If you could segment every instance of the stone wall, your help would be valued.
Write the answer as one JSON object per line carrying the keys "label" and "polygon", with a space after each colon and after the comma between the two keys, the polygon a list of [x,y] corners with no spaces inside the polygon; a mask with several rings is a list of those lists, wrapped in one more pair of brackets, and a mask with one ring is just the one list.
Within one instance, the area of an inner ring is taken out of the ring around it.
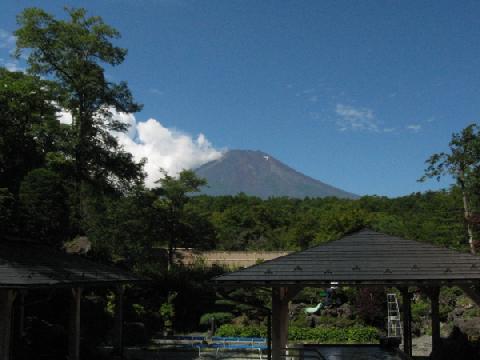
{"label": "stone wall", "polygon": [[175,260],[185,265],[202,264],[206,266],[212,266],[213,264],[235,268],[243,267],[247,267],[267,260],[271,260],[283,256],[287,255],[291,252],[281,251],[197,251],[193,249],[177,249]]}

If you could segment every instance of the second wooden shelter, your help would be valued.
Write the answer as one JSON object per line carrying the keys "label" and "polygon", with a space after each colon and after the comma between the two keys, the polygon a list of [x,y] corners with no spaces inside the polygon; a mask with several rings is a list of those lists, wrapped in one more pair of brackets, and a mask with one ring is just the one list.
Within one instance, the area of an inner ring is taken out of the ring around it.
{"label": "second wooden shelter", "polygon": [[223,275],[214,279],[218,286],[233,287],[272,287],[272,360],[280,360],[288,339],[288,302],[304,287],[328,287],[332,285],[364,287],[369,286],[396,287],[401,291],[403,298],[403,310],[404,352],[410,357],[412,353],[411,314],[411,294],[408,287],[415,287],[423,289],[431,299],[432,327],[432,352],[434,356],[440,350],[439,293],[442,286],[460,286],[473,296],[478,294],[475,289],[480,285],[480,257],[440,247],[425,243],[388,235],[367,229],[363,229],[339,239],[302,251],[294,253],[241,270]]}

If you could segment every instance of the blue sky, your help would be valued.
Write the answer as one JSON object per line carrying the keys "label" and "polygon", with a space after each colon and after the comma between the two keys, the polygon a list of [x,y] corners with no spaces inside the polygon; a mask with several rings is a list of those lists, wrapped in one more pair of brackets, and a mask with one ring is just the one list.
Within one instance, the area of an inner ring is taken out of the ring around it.
{"label": "blue sky", "polygon": [[16,28],[15,17],[24,7],[39,6],[61,17],[64,4],[84,7],[118,29],[122,35],[117,44],[130,50],[125,63],[107,72],[112,80],[127,80],[138,101],[144,104],[144,110],[134,116],[137,126],[152,117],[177,139],[193,135],[194,150],[199,147],[197,134],[205,134],[209,149],[257,149],[267,152],[303,173],[354,193],[396,196],[448,186],[449,181],[421,184],[416,181],[423,173],[425,159],[433,153],[445,150],[452,134],[480,118],[480,1],[474,1],[223,1],[152,0],[38,1],[3,0],[0,4],[0,63],[14,65],[7,57],[11,47],[8,34]]}

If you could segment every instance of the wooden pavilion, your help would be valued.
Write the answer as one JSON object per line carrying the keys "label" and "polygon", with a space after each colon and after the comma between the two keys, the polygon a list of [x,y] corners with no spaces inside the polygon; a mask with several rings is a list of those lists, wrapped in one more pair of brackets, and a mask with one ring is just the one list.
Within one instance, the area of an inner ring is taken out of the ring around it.
{"label": "wooden pavilion", "polygon": [[431,301],[432,325],[432,350],[433,356],[440,348],[439,291],[441,287],[457,285],[468,291],[471,296],[478,296],[477,287],[480,283],[480,257],[420,242],[387,235],[364,229],[330,242],[237,271],[220,276],[214,279],[218,286],[233,287],[248,287],[263,286],[272,288],[272,319],[271,335],[273,360],[280,360],[282,349],[286,349],[288,333],[288,302],[304,287],[330,287],[332,283],[338,286],[370,286],[397,287],[402,293],[404,353],[412,356],[411,311],[411,294],[408,287],[419,287],[427,293]]}
{"label": "wooden pavilion", "polygon": [[114,327],[114,350],[121,355],[123,348],[122,340],[123,318],[123,284],[142,281],[129,273],[118,269],[93,262],[81,256],[68,254],[44,245],[34,242],[3,240],[0,243],[0,360],[9,360],[11,356],[11,348],[13,328],[17,329],[16,333],[22,333],[24,318],[24,299],[26,292],[41,289],[66,288],[71,290],[72,297],[70,306],[68,355],[69,360],[78,360],[80,356],[80,338],[81,296],[84,288],[99,287],[113,287],[116,292],[116,297]]}

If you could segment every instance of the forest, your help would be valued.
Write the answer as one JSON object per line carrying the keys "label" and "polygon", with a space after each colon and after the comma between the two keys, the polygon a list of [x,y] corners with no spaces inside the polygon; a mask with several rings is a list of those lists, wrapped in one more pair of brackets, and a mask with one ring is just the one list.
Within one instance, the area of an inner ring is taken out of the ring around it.
{"label": "forest", "polygon": [[[27,72],[13,72],[0,67],[0,236],[1,240],[30,239],[58,248],[85,236],[93,245],[85,257],[122,267],[151,279],[152,284],[143,288],[130,288],[126,295],[130,310],[127,320],[145,322],[153,331],[171,327],[178,331],[191,331],[207,323],[200,316],[214,311],[225,324],[234,316],[259,317],[254,307],[233,305],[224,299],[222,304],[208,280],[223,269],[179,268],[172,261],[175,248],[188,247],[204,250],[300,250],[338,238],[347,233],[366,227],[390,234],[465,251],[476,252],[479,198],[480,152],[480,135],[478,125],[474,124],[452,135],[452,141],[426,161],[425,173],[417,176],[423,181],[449,175],[453,186],[441,191],[432,191],[393,198],[382,196],[364,196],[357,200],[330,198],[272,198],[264,200],[246,195],[212,197],[196,194],[206,183],[191,170],[169,175],[159,168],[157,186],[149,189],[145,184],[144,161],[137,162],[118,143],[114,133],[127,131],[127,125],[113,116],[113,111],[133,113],[143,108],[134,98],[126,82],[113,83],[105,75],[105,68],[121,65],[128,51],[113,44],[120,38],[119,32],[83,9],[66,9],[66,20],[60,20],[38,8],[28,8],[18,16],[16,56],[26,55],[28,64]],[[107,316],[112,293],[97,293],[103,300],[94,300],[102,316]],[[152,249],[161,247],[168,250],[168,271],[152,253]],[[72,124],[59,122],[60,113],[66,111],[72,115]],[[308,301],[316,296],[306,291],[302,296]],[[374,326],[377,320],[366,317],[365,324]],[[187,305],[193,296],[199,299],[196,304]],[[248,298],[248,293],[241,293],[239,297]]]}

